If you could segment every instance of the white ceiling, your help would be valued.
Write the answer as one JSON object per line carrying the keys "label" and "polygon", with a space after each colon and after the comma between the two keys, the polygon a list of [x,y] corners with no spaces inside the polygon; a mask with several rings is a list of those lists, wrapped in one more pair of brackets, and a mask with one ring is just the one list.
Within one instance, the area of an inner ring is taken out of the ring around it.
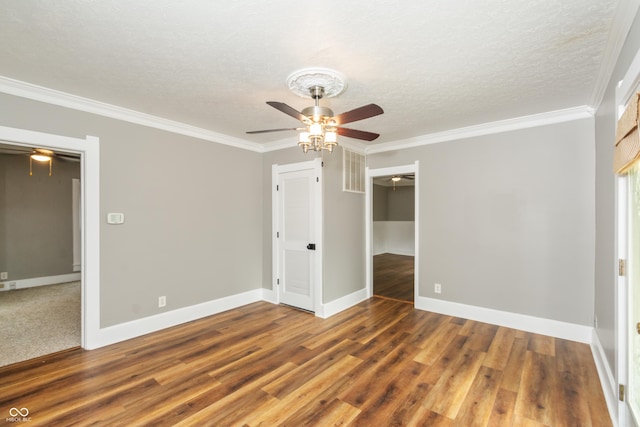
{"label": "white ceiling", "polygon": [[296,140],[293,132],[246,135],[247,130],[295,127],[298,122],[264,103],[279,100],[299,110],[313,103],[288,91],[285,79],[293,72],[306,67],[328,67],[346,75],[348,88],[340,96],[320,101],[339,113],[370,103],[381,105],[384,115],[353,123],[349,127],[382,134],[373,144],[393,142],[475,125],[560,110],[597,106],[610,73],[611,51],[629,29],[620,27],[620,14],[627,0],[490,0],[324,1],[320,2],[237,0],[232,1],[120,0],[3,0],[0,5],[0,76],[168,119],[262,146]]}

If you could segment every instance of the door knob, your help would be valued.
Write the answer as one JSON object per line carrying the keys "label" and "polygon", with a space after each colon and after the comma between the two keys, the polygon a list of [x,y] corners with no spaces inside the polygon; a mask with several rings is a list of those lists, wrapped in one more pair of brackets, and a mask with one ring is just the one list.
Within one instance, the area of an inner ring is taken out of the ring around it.
{"label": "door knob", "polygon": [[639,335],[640,333],[640,322],[638,322],[636,326],[636,328]]}

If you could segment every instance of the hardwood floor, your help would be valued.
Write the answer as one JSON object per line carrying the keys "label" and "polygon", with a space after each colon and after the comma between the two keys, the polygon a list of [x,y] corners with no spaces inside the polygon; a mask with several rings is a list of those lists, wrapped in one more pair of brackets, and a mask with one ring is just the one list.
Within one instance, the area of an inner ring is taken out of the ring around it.
{"label": "hardwood floor", "polygon": [[375,295],[387,298],[410,302],[414,303],[414,257],[387,253],[373,256],[373,291]]}
{"label": "hardwood floor", "polygon": [[325,320],[292,308],[260,302],[132,340],[92,351],[72,350],[0,369],[0,424],[9,416],[10,408],[28,408],[31,425],[64,426],[76,425],[129,426],[151,425],[208,426],[316,426],[339,425],[368,426],[611,426],[589,345],[417,310],[412,305],[375,297]]}

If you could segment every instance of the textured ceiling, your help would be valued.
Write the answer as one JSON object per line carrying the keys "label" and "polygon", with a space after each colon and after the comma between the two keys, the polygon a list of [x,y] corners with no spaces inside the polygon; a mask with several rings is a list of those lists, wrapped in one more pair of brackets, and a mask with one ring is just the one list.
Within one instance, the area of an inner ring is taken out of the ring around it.
{"label": "textured ceiling", "polygon": [[381,106],[386,114],[348,125],[383,135],[373,143],[397,141],[478,124],[587,105],[593,101],[618,5],[618,0],[471,0],[346,1],[326,0],[322,2],[236,0],[232,1],[86,0],[3,0],[0,5],[0,76],[22,81],[206,129],[259,145],[290,139],[295,144],[293,132],[246,135],[244,131],[297,126],[296,120],[266,105],[264,101],[282,101],[299,110],[312,104],[288,91],[285,79],[293,72],[306,67],[328,67],[346,75],[348,88],[340,96],[321,101],[337,114],[372,102]]}

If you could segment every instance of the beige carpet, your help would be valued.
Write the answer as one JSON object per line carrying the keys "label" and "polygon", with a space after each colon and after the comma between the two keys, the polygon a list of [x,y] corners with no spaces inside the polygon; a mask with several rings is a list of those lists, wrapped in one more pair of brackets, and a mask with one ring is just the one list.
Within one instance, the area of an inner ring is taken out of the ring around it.
{"label": "beige carpet", "polygon": [[3,366],[74,347],[79,346],[81,329],[80,300],[81,293],[80,282],[72,282],[61,284],[0,292],[0,366]]}

